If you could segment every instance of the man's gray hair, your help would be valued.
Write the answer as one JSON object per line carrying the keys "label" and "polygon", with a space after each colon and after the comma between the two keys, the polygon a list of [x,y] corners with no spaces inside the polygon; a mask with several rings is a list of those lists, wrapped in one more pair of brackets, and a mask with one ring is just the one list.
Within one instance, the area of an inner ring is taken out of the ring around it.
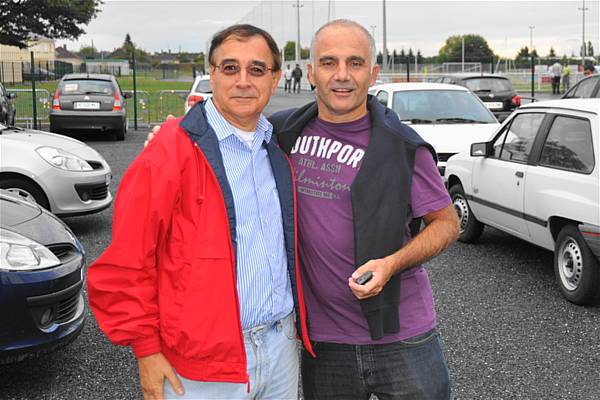
{"label": "man's gray hair", "polygon": [[315,47],[317,38],[321,31],[327,28],[332,26],[336,26],[351,27],[356,28],[363,32],[368,39],[370,45],[371,59],[371,69],[375,66],[377,61],[377,57],[375,41],[370,32],[360,24],[354,21],[346,19],[337,19],[329,22],[319,28],[314,35],[311,41],[310,54],[311,62],[314,66],[317,60],[315,58]]}

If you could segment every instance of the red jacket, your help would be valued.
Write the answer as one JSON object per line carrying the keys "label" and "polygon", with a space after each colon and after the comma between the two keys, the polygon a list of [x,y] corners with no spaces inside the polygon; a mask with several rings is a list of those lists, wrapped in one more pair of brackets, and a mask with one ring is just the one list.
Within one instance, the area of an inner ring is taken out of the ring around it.
{"label": "red jacket", "polygon": [[[133,161],[121,181],[115,203],[112,243],[90,267],[88,273],[88,291],[90,305],[102,330],[114,344],[131,346],[136,358],[162,352],[179,374],[190,379],[203,381],[248,382],[245,354],[236,285],[235,253],[229,221],[230,213],[218,178],[210,161],[219,150],[217,140],[205,140],[215,133],[205,122],[199,106],[185,118],[197,130],[191,134],[180,127],[180,120],[167,121],[148,147]],[[291,276],[300,324],[298,330],[308,350],[312,352],[306,329],[306,318],[296,252],[297,237],[294,212],[293,235],[286,245],[292,255]],[[225,176],[222,168],[216,168],[221,179]]]}

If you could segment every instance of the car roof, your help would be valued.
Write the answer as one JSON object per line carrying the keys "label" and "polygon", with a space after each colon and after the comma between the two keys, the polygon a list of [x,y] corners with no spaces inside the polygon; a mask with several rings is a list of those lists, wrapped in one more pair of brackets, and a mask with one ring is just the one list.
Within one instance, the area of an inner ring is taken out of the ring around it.
{"label": "car roof", "polygon": [[202,80],[208,80],[210,79],[210,75],[199,75],[195,77],[194,84]]}
{"label": "car roof", "polygon": [[557,108],[578,111],[582,111],[597,114],[600,112],[600,99],[594,98],[587,98],[583,99],[561,99],[530,103],[522,105],[520,109],[528,109],[545,108],[543,109],[552,108]]}
{"label": "car roof", "polygon": [[64,75],[63,80],[88,80],[86,79],[101,80],[112,81],[113,77],[113,75],[107,74],[98,74],[80,73],[76,73],[74,74],[68,74]]}
{"label": "car roof", "polygon": [[368,90],[376,90],[399,91],[429,90],[441,90],[464,91],[469,91],[468,89],[462,86],[451,84],[436,83],[422,82],[401,82],[399,83],[390,83],[372,86]]}
{"label": "car roof", "polygon": [[454,74],[445,74],[441,76],[446,77],[452,77],[460,79],[470,79],[485,78],[502,79],[507,80],[508,78],[504,76],[493,74],[482,74],[460,73],[456,73]]}

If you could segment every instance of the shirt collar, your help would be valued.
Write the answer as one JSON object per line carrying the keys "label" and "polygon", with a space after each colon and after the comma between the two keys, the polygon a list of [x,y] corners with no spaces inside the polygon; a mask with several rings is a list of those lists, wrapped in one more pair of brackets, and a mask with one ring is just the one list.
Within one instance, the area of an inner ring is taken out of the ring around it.
{"label": "shirt collar", "polygon": [[[208,122],[215,132],[217,137],[220,142],[224,140],[228,137],[235,134],[235,129],[219,112],[212,101],[212,98],[208,98],[205,103],[205,109]],[[255,135],[256,134],[264,137],[264,141],[270,142],[272,136],[273,126],[265,117],[262,112],[257,123]]]}

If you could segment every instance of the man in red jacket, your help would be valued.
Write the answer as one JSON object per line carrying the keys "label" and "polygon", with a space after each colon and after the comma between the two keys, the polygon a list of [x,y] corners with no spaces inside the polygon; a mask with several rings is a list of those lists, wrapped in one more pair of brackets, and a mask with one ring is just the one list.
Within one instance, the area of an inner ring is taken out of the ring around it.
{"label": "man in red jacket", "polygon": [[132,162],[121,182],[115,204],[112,243],[88,271],[89,302],[101,328],[114,344],[130,346],[138,361],[140,380],[145,399],[180,398],[297,398],[298,359],[295,323],[307,349],[312,352],[306,329],[302,285],[297,265],[295,211],[295,191],[290,164],[286,156],[271,140],[272,126],[261,113],[275,89],[281,74],[278,47],[269,33],[250,25],[235,25],[216,34],[212,40],[209,56],[213,98],[194,106],[184,118],[165,122],[159,136]]}

